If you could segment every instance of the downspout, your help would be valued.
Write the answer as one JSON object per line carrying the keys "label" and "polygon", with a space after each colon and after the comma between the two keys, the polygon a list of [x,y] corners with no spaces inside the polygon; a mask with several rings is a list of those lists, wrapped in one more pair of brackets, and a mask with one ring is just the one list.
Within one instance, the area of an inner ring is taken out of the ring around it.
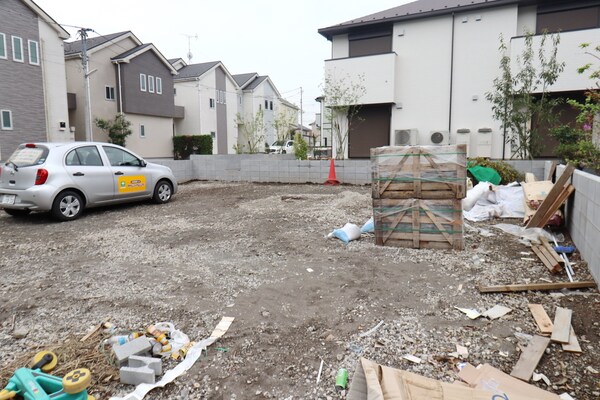
{"label": "downspout", "polygon": [[448,124],[448,128],[449,140],[451,135],[452,114],[453,80],[453,72],[454,52],[454,48],[455,26],[455,14],[453,11],[452,16],[452,20],[451,43],[451,47],[450,70],[450,76],[449,99],[449,109]]}
{"label": "downspout", "polygon": [[[198,132],[198,136],[202,134],[202,128],[201,130],[202,122],[202,115],[201,117],[202,110],[201,93],[200,78],[196,77],[197,86],[198,90],[198,119],[199,117],[198,124],[199,128]],[[215,105],[216,108],[216,103]],[[216,102],[216,98],[215,101]]]}
{"label": "downspout", "polygon": [[121,73],[120,62],[117,62],[118,72],[118,80],[119,100],[119,113],[122,114],[123,112],[122,92]]}

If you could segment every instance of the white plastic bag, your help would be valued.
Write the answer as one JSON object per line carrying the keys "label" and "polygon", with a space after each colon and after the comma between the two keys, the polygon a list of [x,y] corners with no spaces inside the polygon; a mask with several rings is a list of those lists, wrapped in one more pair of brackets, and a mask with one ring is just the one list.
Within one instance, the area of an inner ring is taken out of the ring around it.
{"label": "white plastic bag", "polygon": [[374,231],[374,220],[372,216],[360,229],[361,233],[373,233]]}
{"label": "white plastic bag", "polygon": [[463,211],[470,211],[475,205],[480,198],[490,192],[491,183],[487,182],[479,182],[476,186],[469,190],[468,190],[466,198],[463,199],[462,202]]}
{"label": "white plastic bag", "polygon": [[172,347],[170,351],[162,352],[161,355],[168,355],[180,349],[191,341],[186,334],[181,331],[176,329],[173,323],[169,322],[160,322],[155,324],[156,329],[164,333],[168,333],[170,338],[169,342]]}
{"label": "white plastic bag", "polygon": [[361,230],[356,224],[346,223],[343,228],[335,230],[328,235],[329,238],[333,237],[337,238],[341,240],[346,244],[353,240],[359,239],[361,235]]}

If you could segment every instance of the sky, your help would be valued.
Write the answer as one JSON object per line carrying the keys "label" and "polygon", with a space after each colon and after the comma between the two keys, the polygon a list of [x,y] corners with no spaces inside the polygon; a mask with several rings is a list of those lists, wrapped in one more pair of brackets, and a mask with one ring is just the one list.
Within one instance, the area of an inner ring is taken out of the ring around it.
{"label": "sky", "polygon": [[218,0],[214,1],[164,0],[35,0],[36,3],[71,34],[69,41],[77,40],[76,27],[90,28],[101,35],[130,30],[144,43],[153,43],[166,58],[182,58],[187,61],[188,45],[193,55],[192,63],[222,61],[231,74],[254,72],[270,77],[283,98],[299,106],[302,92],[303,125],[307,126],[314,120],[320,106],[314,99],[320,95],[323,76],[324,60],[331,58],[331,43],[316,31],[319,29],[408,3],[410,0],[380,0],[369,2],[362,0]]}

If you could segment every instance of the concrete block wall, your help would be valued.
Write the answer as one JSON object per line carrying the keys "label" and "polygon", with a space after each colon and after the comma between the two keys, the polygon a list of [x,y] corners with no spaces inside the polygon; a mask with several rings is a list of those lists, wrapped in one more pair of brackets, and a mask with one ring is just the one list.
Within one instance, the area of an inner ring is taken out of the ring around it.
{"label": "concrete block wall", "polygon": [[191,160],[181,160],[159,159],[150,159],[146,161],[157,164],[167,166],[172,170],[177,182],[184,182],[189,181],[195,179],[193,172],[193,164]]}
{"label": "concrete block wall", "polygon": [[504,160],[504,162],[512,166],[519,171],[524,173],[529,172],[533,173],[538,181],[542,180],[546,180],[549,167],[547,164],[550,163],[551,165],[551,161],[541,160]]}

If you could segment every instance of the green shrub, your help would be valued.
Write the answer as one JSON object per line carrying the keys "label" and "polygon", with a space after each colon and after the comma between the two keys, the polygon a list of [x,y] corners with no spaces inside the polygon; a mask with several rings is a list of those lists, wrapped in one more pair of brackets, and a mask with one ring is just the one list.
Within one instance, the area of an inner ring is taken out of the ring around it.
{"label": "green shrub", "polygon": [[294,152],[296,159],[303,160],[307,160],[308,146],[306,142],[302,137],[301,133],[296,133],[294,137],[294,142],[293,146]]}
{"label": "green shrub", "polygon": [[524,174],[523,174],[510,165],[504,162],[500,161],[493,161],[485,158],[479,157],[480,158],[470,159],[467,166],[472,167],[478,165],[484,167],[492,168],[497,171],[501,178],[501,183],[502,185],[517,181],[520,182],[524,180]]}
{"label": "green shrub", "polygon": [[213,150],[213,140],[211,135],[181,135],[173,137],[174,157],[176,160],[189,159],[191,154],[212,154]]}

